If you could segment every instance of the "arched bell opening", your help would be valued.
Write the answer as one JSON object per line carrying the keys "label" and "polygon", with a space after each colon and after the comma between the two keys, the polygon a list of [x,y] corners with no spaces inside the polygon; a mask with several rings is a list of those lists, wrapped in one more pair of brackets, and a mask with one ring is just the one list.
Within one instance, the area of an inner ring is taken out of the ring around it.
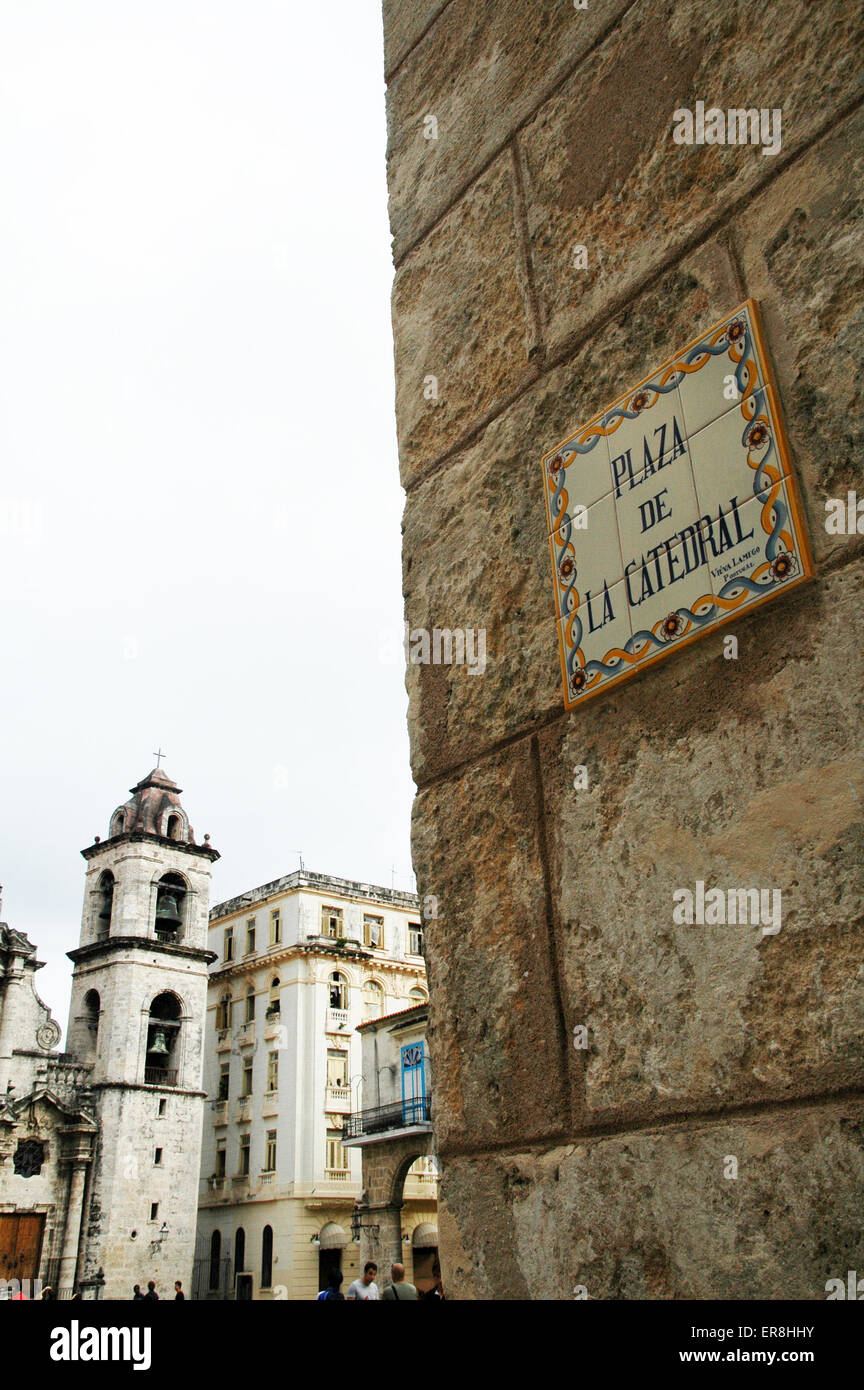
{"label": "arched bell opening", "polygon": [[84,996],[80,1010],[71,1021],[68,1049],[77,1059],[84,1063],[90,1063],[96,1060],[98,1049],[98,1038],[101,1008],[101,999],[97,990],[91,989]]}
{"label": "arched bell opening", "polygon": [[98,938],[109,936],[113,909],[113,900],[115,888],[115,881],[113,873],[109,870],[104,870],[100,876],[95,891],[96,914],[95,919],[95,933]]}
{"label": "arched bell opening", "polygon": [[180,1038],[182,1023],[182,1009],[179,999],[171,992],[164,992],[154,999],[149,1010],[145,1064],[145,1083],[167,1087],[177,1085],[180,1066]]}
{"label": "arched bell opening", "polygon": [[171,872],[162,876],[157,886],[155,917],[155,934],[158,940],[169,943],[181,940],[184,934],[188,896],[188,892],[185,881],[179,874]]}

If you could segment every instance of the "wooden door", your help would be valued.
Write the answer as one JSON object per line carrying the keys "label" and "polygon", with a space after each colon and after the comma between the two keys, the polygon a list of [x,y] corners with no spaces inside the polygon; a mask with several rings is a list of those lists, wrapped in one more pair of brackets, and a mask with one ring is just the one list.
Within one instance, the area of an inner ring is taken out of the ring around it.
{"label": "wooden door", "polygon": [[0,1279],[35,1280],[38,1274],[45,1218],[44,1214],[28,1213],[0,1214]]}

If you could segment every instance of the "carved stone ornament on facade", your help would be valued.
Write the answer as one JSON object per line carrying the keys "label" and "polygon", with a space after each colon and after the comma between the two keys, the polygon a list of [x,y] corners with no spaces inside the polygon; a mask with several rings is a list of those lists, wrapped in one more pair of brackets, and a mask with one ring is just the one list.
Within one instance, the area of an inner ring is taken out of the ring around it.
{"label": "carved stone ornament on facade", "polygon": [[44,1157],[44,1146],[40,1141],[29,1139],[19,1141],[14,1157],[13,1170],[17,1175],[27,1178],[41,1174]]}
{"label": "carved stone ornament on facade", "polygon": [[59,1042],[61,1034],[60,1028],[52,1019],[42,1024],[37,1031],[36,1038],[39,1047],[45,1051],[50,1051],[54,1049]]}

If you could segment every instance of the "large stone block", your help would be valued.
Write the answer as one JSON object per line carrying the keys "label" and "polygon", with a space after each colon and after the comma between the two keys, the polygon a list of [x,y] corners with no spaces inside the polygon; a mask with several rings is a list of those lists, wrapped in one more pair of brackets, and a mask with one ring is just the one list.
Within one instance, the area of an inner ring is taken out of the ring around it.
{"label": "large stone block", "polygon": [[[720,1123],[581,1140],[539,1155],[523,1153],[479,1158],[453,1157],[444,1164],[442,1186],[441,1257],[448,1293],[454,1298],[555,1300],[573,1298],[576,1286],[583,1286],[589,1299],[760,1299],[825,1300],[827,1282],[864,1266],[861,1201],[864,1178],[864,1105],[854,1102],[729,1120]],[[737,1177],[725,1176],[733,1171],[728,1159],[737,1159]]]}
{"label": "large stone block", "polygon": [[408,665],[413,774],[419,785],[562,707],[561,679],[540,456],[642,374],[646,363],[659,361],[731,309],[740,298],[732,267],[722,244],[713,240],[663,276],[567,363],[549,373],[492,422],[475,443],[409,494],[404,521],[404,588],[409,629],[484,629],[487,665],[484,674],[471,675],[466,665]]}
{"label": "large stone block", "polygon": [[[542,107],[520,135],[533,266],[547,347],[584,332],[597,317],[773,174],[795,149],[802,149],[838,109],[861,92],[864,15],[860,6],[834,0],[817,6],[718,4],[713,0],[692,0],[684,6],[654,0],[631,7],[619,26]],[[672,142],[673,113],[678,107],[694,111],[697,99],[722,109],[754,108],[782,111],[781,153],[767,156],[756,145],[680,145]],[[587,246],[588,269],[574,269],[573,246]]]}
{"label": "large stone block", "polygon": [[413,853],[420,894],[436,896],[438,917],[427,922],[427,961],[431,995],[430,1048],[435,1083],[433,1117],[438,1152],[468,1140],[480,1144],[552,1134],[566,1121],[569,1060],[560,1017],[548,934],[536,774],[530,746],[523,744],[478,765],[453,782],[436,785],[419,794],[414,808]]}
{"label": "large stone block", "polygon": [[[562,77],[585,55],[627,6],[628,0],[594,0],[581,12],[566,0],[536,0],[529,6],[495,0],[453,0],[388,88],[388,174],[391,224],[396,261],[453,202]],[[422,32],[421,19],[434,5],[419,5],[410,32]],[[437,139],[426,138],[423,122],[428,115],[437,120]],[[390,36],[395,46],[402,37],[402,26]]]}
{"label": "large stone block", "polygon": [[390,74],[403,59],[412,46],[418,41],[428,27],[451,0],[383,0],[385,73]]}
{"label": "large stone block", "polygon": [[396,406],[403,483],[408,487],[419,473],[535,373],[528,359],[532,341],[516,232],[515,177],[510,152],[498,159],[459,204],[399,268],[394,284],[392,301],[396,371]]}
{"label": "large stone block", "polygon": [[[730,1102],[795,1096],[864,1083],[864,830],[860,809],[864,786],[860,694],[864,678],[864,562],[797,590],[735,625],[739,659],[725,660],[720,632],[545,731],[540,737],[553,890],[568,1028],[586,1025],[584,1117],[618,1121]],[[673,893],[702,881],[707,887],[780,890],[781,930],[764,934],[759,926],[675,924]],[[588,768],[589,789],[573,790],[574,764]]]}
{"label": "large stone block", "polygon": [[735,220],[734,235],[749,293],[759,299],[785,408],[787,424],[798,463],[816,559],[839,553],[849,541],[825,532],[825,499],[846,496],[847,488],[864,495],[864,117],[860,111],[839,126],[752,201],[745,216]]}

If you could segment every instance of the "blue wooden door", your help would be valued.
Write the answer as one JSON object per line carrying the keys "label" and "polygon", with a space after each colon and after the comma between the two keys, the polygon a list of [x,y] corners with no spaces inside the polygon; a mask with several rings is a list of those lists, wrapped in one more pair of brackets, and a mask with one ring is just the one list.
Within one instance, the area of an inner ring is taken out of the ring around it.
{"label": "blue wooden door", "polygon": [[425,1071],[425,1053],[423,1040],[401,1047],[402,1102],[403,1122],[406,1126],[423,1122],[425,1118],[426,1098]]}

